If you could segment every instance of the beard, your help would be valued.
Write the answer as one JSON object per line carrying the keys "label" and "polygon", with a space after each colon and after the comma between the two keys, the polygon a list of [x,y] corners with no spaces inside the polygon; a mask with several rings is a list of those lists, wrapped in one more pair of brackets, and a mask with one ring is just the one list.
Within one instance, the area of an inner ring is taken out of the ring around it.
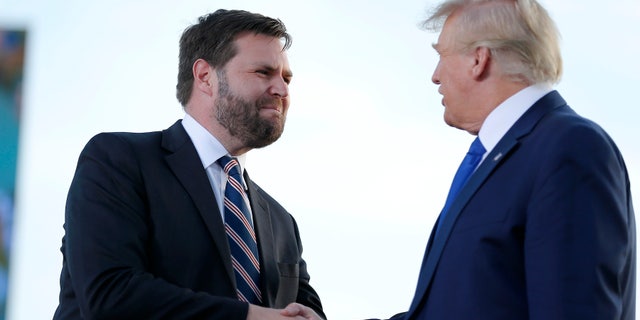
{"label": "beard", "polygon": [[282,105],[281,99],[270,97],[264,97],[254,101],[247,100],[231,92],[224,69],[216,71],[218,78],[219,94],[215,102],[216,106],[215,118],[223,127],[227,129],[230,135],[240,140],[245,147],[254,148],[260,148],[269,145],[277,140],[283,133],[286,118],[283,113],[276,118],[265,118],[261,117],[259,112],[261,107],[268,104],[275,105]]}

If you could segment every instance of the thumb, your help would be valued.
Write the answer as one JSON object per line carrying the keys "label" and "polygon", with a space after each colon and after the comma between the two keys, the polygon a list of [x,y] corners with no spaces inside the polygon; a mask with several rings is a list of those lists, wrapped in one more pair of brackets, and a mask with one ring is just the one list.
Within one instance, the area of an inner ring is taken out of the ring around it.
{"label": "thumb", "polygon": [[301,305],[300,305],[296,303],[292,303],[288,305],[288,306],[281,310],[281,314],[285,316],[295,316],[301,314],[302,310]]}

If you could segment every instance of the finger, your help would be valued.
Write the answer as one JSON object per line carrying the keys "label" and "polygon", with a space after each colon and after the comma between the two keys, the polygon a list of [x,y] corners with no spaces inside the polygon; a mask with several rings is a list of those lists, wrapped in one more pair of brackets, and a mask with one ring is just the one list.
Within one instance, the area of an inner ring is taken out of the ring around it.
{"label": "finger", "polygon": [[291,303],[281,311],[281,314],[285,316],[296,316],[302,314],[304,310],[303,309],[301,306],[301,305],[295,303]]}

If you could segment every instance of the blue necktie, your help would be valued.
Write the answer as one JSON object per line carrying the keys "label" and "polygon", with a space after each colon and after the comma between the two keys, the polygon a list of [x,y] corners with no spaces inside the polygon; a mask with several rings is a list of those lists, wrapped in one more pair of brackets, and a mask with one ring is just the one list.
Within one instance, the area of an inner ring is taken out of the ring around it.
{"label": "blue necktie", "polygon": [[257,245],[254,229],[252,225],[249,211],[246,204],[247,198],[242,182],[237,159],[225,156],[217,160],[229,178],[225,189],[224,208],[225,228],[228,238],[234,272],[236,280],[237,289],[237,293],[239,300],[255,304],[260,304],[262,300],[259,285],[260,269]]}
{"label": "blue necktie", "polygon": [[437,231],[439,229],[444,219],[451,204],[457,195],[476,168],[486,151],[478,137],[477,136],[471,145],[468,152],[461,163],[455,175],[445,203],[445,205],[441,212],[438,222]]}

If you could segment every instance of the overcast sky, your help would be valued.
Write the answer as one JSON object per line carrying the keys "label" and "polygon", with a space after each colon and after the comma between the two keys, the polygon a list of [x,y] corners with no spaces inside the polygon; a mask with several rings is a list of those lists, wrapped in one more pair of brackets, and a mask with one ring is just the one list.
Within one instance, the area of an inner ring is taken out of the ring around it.
{"label": "overcast sky", "polygon": [[[9,320],[50,319],[57,304],[65,198],[80,151],[91,136],[103,131],[145,131],[165,129],[184,115],[175,97],[179,34],[199,16],[219,8],[244,9],[283,19],[294,39],[289,57],[294,76],[291,87],[292,103],[284,136],[272,146],[250,152],[246,163],[249,175],[297,217],[312,280],[331,319],[383,318],[409,308],[426,241],[442,205],[457,165],[474,137],[444,124],[438,89],[429,79],[438,59],[431,45],[438,36],[416,27],[432,3],[424,0],[289,1],[285,0],[165,1],[0,0],[0,27],[16,27],[28,29],[24,109],[22,125],[9,313]],[[640,2],[636,0],[597,1],[593,0],[543,1],[561,31],[565,66],[563,79],[557,88],[576,111],[602,125],[619,145],[630,172],[634,197],[638,203],[640,176],[640,143],[632,141],[640,137],[638,91],[640,87]]]}

